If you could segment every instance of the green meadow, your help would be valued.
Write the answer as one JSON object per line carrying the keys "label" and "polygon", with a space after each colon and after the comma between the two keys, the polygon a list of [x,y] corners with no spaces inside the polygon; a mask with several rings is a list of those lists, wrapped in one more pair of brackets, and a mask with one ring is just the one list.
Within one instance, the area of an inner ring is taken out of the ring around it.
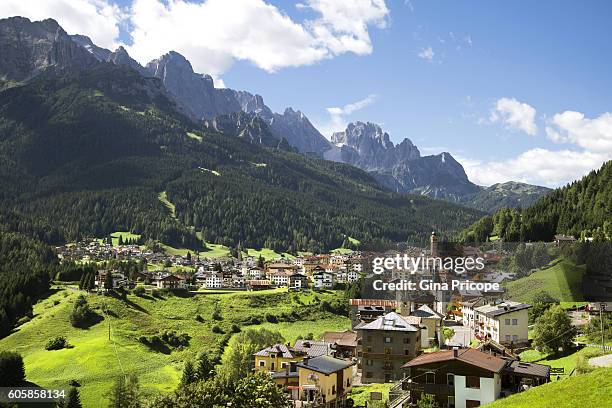
{"label": "green meadow", "polygon": [[596,408],[612,406],[612,368],[601,368],[589,373],[575,376],[559,381],[548,383],[497,401],[485,406],[488,408]]}
{"label": "green meadow", "polygon": [[585,270],[584,265],[578,266],[568,260],[562,259],[551,266],[537,271],[527,276],[514,281],[509,282],[506,286],[508,298],[517,301],[532,303],[534,296],[542,291],[546,292],[552,297],[562,302],[579,302],[583,301],[581,289],[582,280]]}
{"label": "green meadow", "polygon": [[[41,386],[66,388],[70,380],[75,379],[81,384],[80,391],[85,407],[106,406],[108,392],[115,378],[123,373],[137,374],[144,392],[149,394],[169,392],[175,388],[180,378],[184,362],[203,350],[213,357],[219,357],[222,352],[222,342],[235,324],[243,329],[262,327],[279,330],[287,339],[293,341],[299,334],[311,332],[317,335],[327,330],[344,330],[351,326],[348,318],[321,311],[318,305],[321,301],[337,299],[338,293],[331,291],[320,293],[288,293],[285,289],[256,292],[235,292],[195,293],[182,295],[164,295],[160,298],[150,296],[140,297],[129,294],[126,299],[95,294],[85,294],[88,304],[105,319],[87,329],[73,328],[69,322],[69,316],[77,296],[82,293],[72,288],[56,288],[50,296],[35,305],[33,318],[19,327],[9,336],[0,340],[0,350],[16,350],[24,357],[27,379]],[[151,350],[139,341],[139,337],[157,335],[166,330],[189,334],[190,340],[188,347],[160,352]],[[65,335],[72,348],[53,351],[44,350],[47,340]],[[293,321],[286,321],[293,310],[300,310],[301,317]],[[272,315],[278,318],[279,323],[270,323],[265,319]],[[217,325],[223,333],[213,333],[212,327]],[[251,324],[253,315],[260,321]],[[109,340],[109,325],[111,329],[111,340]]]}

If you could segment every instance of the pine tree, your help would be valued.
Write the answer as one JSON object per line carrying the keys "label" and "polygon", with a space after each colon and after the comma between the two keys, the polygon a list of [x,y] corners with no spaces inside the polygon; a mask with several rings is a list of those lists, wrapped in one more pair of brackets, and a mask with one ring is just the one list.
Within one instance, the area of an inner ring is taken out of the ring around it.
{"label": "pine tree", "polygon": [[76,387],[72,387],[69,392],[64,406],[67,408],[82,408],[82,405],[80,400],[80,396],[79,392]]}
{"label": "pine tree", "polygon": [[113,277],[111,271],[107,271],[107,273],[105,279],[104,288],[107,290],[112,290],[113,288]]}
{"label": "pine tree", "polygon": [[183,388],[184,387],[194,383],[198,380],[194,366],[192,362],[188,360],[185,364],[180,384]]}

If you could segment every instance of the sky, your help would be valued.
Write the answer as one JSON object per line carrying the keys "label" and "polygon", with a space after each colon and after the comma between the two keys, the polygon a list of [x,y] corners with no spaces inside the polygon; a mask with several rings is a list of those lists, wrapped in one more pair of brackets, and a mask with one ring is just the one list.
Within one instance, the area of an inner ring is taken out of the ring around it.
{"label": "sky", "polygon": [[297,2],[277,0],[1,0],[0,17],[20,15],[36,20],[53,17],[70,33],[88,34],[97,45],[112,49],[124,44],[131,56],[143,64],[173,49],[188,57],[197,72],[212,74],[217,85],[258,93],[273,110],[282,112],[288,106],[303,111],[325,136],[344,129],[351,121],[370,121],[380,125],[396,144],[409,137],[424,155],[450,152],[464,167],[471,181],[484,186],[511,180],[556,187],[579,178],[612,158],[612,24],[612,2],[555,0],[478,1],[406,0],[301,0]]}

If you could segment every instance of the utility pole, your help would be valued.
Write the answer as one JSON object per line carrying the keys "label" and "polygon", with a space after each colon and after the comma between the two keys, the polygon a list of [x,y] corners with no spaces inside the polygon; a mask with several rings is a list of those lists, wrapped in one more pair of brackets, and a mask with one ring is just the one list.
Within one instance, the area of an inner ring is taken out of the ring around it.
{"label": "utility pole", "polygon": [[600,324],[601,328],[602,346],[602,350],[605,350],[605,344],[604,337],[605,339],[603,320],[603,310],[606,306],[606,304],[602,302],[600,304]]}

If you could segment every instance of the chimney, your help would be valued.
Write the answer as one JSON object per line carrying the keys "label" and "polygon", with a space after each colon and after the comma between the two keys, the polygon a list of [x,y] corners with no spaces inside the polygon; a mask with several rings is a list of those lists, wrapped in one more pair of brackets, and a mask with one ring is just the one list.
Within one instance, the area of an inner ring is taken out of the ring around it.
{"label": "chimney", "polygon": [[310,358],[311,357],[307,356],[303,358],[303,361],[302,361],[305,366],[308,366],[308,363]]}
{"label": "chimney", "polygon": [[453,347],[453,357],[456,358],[458,357],[458,347]]}

